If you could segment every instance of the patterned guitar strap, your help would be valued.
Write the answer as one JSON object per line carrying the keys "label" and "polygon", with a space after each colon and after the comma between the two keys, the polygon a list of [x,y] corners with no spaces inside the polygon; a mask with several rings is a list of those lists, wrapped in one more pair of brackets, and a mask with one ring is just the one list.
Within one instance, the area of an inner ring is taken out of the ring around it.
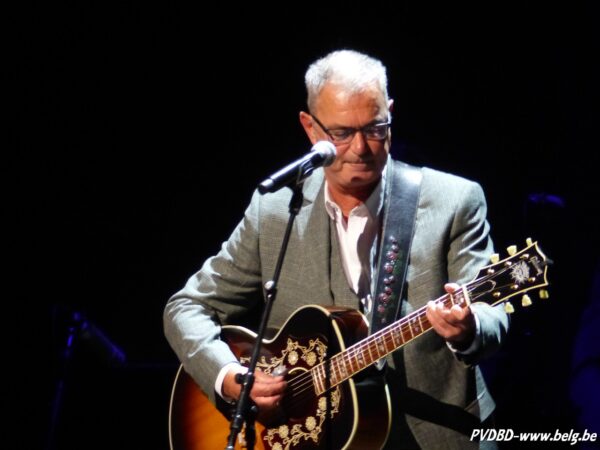
{"label": "patterned guitar strap", "polygon": [[384,217],[376,274],[375,292],[371,324],[370,334],[374,333],[395,321],[399,315],[413,234],[422,177],[422,169],[395,161],[389,161],[386,176]]}

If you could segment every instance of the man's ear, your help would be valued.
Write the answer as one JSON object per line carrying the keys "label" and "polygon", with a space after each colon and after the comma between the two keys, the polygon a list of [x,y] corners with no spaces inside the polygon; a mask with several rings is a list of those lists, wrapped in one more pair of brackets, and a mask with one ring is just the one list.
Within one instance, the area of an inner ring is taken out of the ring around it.
{"label": "man's ear", "polygon": [[389,99],[388,102],[388,110],[390,114],[393,112],[394,101],[393,99]]}
{"label": "man's ear", "polygon": [[317,142],[316,131],[314,126],[314,122],[311,115],[303,111],[300,111],[299,116],[300,122],[306,133],[309,139],[313,145]]}

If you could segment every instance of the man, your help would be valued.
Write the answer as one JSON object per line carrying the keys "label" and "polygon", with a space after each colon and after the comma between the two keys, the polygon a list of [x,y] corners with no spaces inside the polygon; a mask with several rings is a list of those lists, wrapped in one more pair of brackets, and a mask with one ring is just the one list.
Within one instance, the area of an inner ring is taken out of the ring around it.
{"label": "man", "polygon": [[[344,50],[331,53],[310,66],[306,74],[309,112],[300,112],[300,121],[312,144],[325,139],[335,143],[338,156],[330,166],[316,171],[303,185],[304,204],[296,220],[288,248],[269,325],[279,328],[295,309],[307,303],[332,304],[360,308],[371,318],[376,300],[373,279],[377,270],[377,256],[386,208],[410,209],[393,198],[386,198],[386,184],[394,173],[386,170],[397,165],[389,157],[391,138],[390,125],[393,101],[388,98],[385,68],[377,59],[352,51]],[[484,305],[446,308],[429,302],[427,317],[435,329],[387,358],[386,376],[392,392],[393,425],[386,448],[475,448],[480,444],[469,441],[471,429],[481,427],[495,407],[475,362],[498,348],[509,324],[502,310]],[[262,196],[255,193],[244,217],[218,255],[206,261],[201,270],[168,303],[165,312],[165,333],[187,371],[209,397],[237,398],[240,390],[234,375],[242,370],[226,344],[219,340],[220,324],[238,323],[262,307],[263,283],[271,279],[287,219],[289,189]],[[492,250],[484,196],[477,183],[429,169],[423,169],[401,314],[409,313],[444,293],[457,291],[459,284],[472,280],[478,269],[488,263]],[[286,386],[284,378],[257,372],[251,397],[263,413],[276,411]]]}

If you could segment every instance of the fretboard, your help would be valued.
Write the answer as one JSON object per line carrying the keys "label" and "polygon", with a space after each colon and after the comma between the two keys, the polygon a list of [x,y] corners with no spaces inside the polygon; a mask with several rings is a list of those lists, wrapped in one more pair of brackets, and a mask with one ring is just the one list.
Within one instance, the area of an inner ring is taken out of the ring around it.
{"label": "fretboard", "polygon": [[[311,369],[311,373],[317,395],[321,394],[343,382],[369,366],[430,330],[432,327],[426,316],[426,305],[408,315],[351,346],[324,362]],[[451,295],[447,294],[434,301],[437,303],[441,303],[448,307],[457,304],[463,306],[469,302],[466,291],[462,290]]]}

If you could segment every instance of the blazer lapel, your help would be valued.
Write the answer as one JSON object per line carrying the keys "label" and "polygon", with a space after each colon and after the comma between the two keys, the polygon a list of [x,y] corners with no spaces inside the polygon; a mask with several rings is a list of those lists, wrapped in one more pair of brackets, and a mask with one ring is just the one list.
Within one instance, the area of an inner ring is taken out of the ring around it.
{"label": "blazer lapel", "polygon": [[306,290],[303,294],[308,294],[317,297],[311,299],[311,303],[322,304],[331,304],[333,300],[329,287],[331,279],[330,274],[330,259],[331,247],[329,227],[329,217],[325,209],[324,200],[324,175],[322,169],[317,169],[305,182],[304,191],[304,203],[296,220],[296,227],[300,243],[310,242],[310,245],[304,245],[300,250],[304,255],[305,266],[302,271]]}
{"label": "blazer lapel", "polygon": [[[331,222],[325,208],[324,193],[324,175],[322,169],[314,172],[305,184],[303,214],[298,216],[298,230],[302,243],[305,239],[312,244],[304,249],[308,266],[305,271],[308,291],[315,285],[319,289],[315,303],[326,304],[333,304],[358,309],[359,303],[358,297],[351,289],[342,267],[339,244],[335,227],[331,226]],[[314,239],[314,236],[319,236],[319,239]]]}

